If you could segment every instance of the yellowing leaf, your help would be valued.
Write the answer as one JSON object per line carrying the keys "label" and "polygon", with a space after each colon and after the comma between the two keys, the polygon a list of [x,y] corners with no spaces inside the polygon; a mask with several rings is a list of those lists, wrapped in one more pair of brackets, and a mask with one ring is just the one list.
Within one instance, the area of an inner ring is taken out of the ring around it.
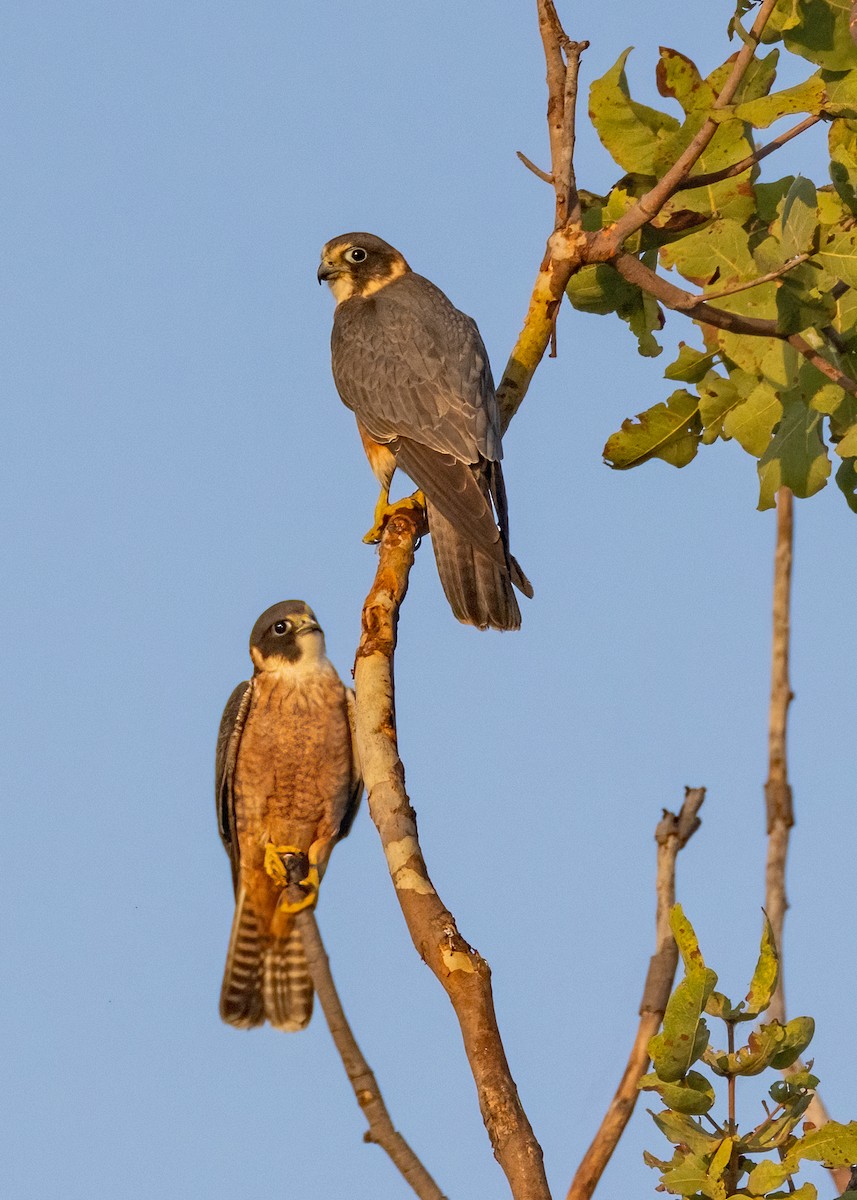
{"label": "yellowing leaf", "polygon": [[669,398],[666,404],[660,403],[633,419],[626,419],[619,430],[608,439],[603,451],[604,458],[614,469],[630,469],[656,456],[677,467],[685,466],[696,454],[700,431],[698,398],[681,388]]}
{"label": "yellowing leaf", "polygon": [[626,171],[653,175],[655,157],[661,141],[679,128],[679,123],[675,118],[631,100],[624,67],[631,48],[622,53],[616,63],[604,76],[594,81],[590,89],[589,112],[594,126],[602,143],[617,163]]}

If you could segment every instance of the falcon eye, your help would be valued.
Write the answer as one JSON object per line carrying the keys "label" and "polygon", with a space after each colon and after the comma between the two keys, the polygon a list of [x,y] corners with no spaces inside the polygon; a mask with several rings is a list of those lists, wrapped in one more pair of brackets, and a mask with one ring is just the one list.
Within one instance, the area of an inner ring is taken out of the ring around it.
{"label": "falcon eye", "polygon": [[290,631],[292,627],[292,623],[289,621],[281,621],[274,623],[273,630],[276,635],[281,636]]}
{"label": "falcon eye", "polygon": [[346,260],[352,263],[360,263],[366,260],[367,256],[367,252],[365,249],[358,247],[353,247],[346,252],[345,255]]}

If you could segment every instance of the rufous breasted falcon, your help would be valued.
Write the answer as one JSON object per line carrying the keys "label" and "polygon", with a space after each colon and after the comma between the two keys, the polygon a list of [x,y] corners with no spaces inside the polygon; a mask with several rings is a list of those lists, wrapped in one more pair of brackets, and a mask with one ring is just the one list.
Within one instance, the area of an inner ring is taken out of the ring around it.
{"label": "rufous breasted falcon", "polygon": [[404,471],[423,493],[441,584],[457,619],[481,628],[516,629],[522,620],[512,584],[529,597],[533,589],[509,551],[507,503],[500,460],[502,456],[499,414],[487,353],[474,320],[459,311],[433,283],[412,271],[400,253],[378,237],[365,233],[349,233],[330,240],[323,248],[317,279],[328,282],[337,302],[332,332],[332,364],[335,383],[343,403],[355,413],[358,429],[371,466],[382,487],[373,526],[365,540],[378,541],[384,520],[397,506],[389,507],[389,488],[396,466]]}
{"label": "rufous breasted falcon", "polygon": [[250,654],[255,668],[252,679],[237,686],[228,700],[220,725],[216,756],[216,800],[220,834],[232,866],[235,910],[220,1000],[220,1016],[229,1024],[246,1029],[268,1021],[282,1031],[303,1029],[311,1017],[313,992],[294,913],[316,903],[319,885],[334,844],[348,834],[363,788],[354,747],[353,692],[344,686],[326,655],[324,635],[313,612],[303,601],[291,600],[273,605],[260,616],[250,635]]}

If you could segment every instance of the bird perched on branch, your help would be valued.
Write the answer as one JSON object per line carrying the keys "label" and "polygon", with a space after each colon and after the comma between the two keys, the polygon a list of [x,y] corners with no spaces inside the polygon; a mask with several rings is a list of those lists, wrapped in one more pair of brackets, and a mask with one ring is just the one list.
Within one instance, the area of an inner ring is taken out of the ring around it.
{"label": "bird perched on branch", "polygon": [[216,756],[216,800],[220,834],[231,863],[235,898],[235,911],[220,1000],[220,1016],[229,1024],[245,1029],[267,1021],[288,1032],[305,1027],[311,1017],[313,994],[299,932],[294,925],[294,913],[316,904],[319,885],[334,844],[347,835],[361,798],[362,786],[354,745],[353,692],[344,686],[325,652],[324,635],[312,611],[303,601],[290,599],[265,610],[253,627],[249,650],[255,668],[252,679],[237,686],[228,700],[220,725]]}
{"label": "bird perched on branch", "polygon": [[[317,279],[328,282],[337,302],[332,333],[332,361],[335,384],[344,403],[353,411],[370,465],[381,485],[374,525],[364,540],[379,541],[385,519],[403,505],[424,504],[443,590],[457,619],[481,628],[514,629],[520,627],[520,613],[512,585],[529,597],[533,589],[509,550],[507,503],[500,460],[502,456],[499,413],[487,354],[475,322],[459,311],[434,284],[412,271],[401,254],[379,238],[363,232],[336,237],[323,247]],[[404,470],[422,493],[390,507],[389,489],[396,466]]]}

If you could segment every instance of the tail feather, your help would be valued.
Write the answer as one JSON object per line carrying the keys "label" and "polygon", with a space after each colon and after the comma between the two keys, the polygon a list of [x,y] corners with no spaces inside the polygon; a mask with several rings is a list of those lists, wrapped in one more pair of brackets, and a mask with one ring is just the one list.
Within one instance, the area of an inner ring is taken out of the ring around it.
{"label": "tail feather", "polygon": [[250,1028],[262,1024],[265,1019],[261,991],[261,981],[264,951],[264,942],[257,917],[247,902],[245,889],[240,888],[238,892],[220,999],[220,1015],[224,1021],[238,1028]]}
{"label": "tail feather", "polygon": [[299,931],[293,927],[275,938],[262,931],[261,923],[249,904],[245,889],[239,888],[220,1000],[220,1015],[225,1022],[238,1028],[251,1028],[269,1021],[274,1027],[284,1031],[299,1031],[309,1023],[313,1005],[313,990]]}
{"label": "tail feather", "polygon": [[301,936],[297,928],[292,928],[284,937],[272,940],[265,958],[262,985],[265,1015],[274,1027],[287,1032],[298,1031],[306,1027],[310,1020],[313,1007],[313,988],[305,957]]}
{"label": "tail feather", "polygon": [[[520,628],[521,616],[514,592],[509,567],[479,550],[428,502],[428,521],[441,584],[457,620],[483,628],[489,627],[504,630],[514,630]],[[524,584],[529,584],[518,568],[516,573]],[[527,587],[521,588],[527,594]]]}

